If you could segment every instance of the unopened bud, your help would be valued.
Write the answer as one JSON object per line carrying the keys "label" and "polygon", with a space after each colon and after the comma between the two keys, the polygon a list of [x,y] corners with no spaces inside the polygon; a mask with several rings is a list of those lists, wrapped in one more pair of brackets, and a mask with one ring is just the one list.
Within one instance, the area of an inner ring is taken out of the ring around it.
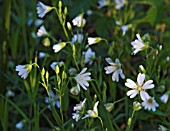
{"label": "unopened bud", "polygon": [[59,69],[58,64],[55,69],[56,74],[58,74],[60,70]]}
{"label": "unopened bud", "polygon": [[71,26],[70,22],[67,22],[67,28],[70,30],[72,30],[72,26]]}
{"label": "unopened bud", "polygon": [[111,112],[112,111],[114,107],[114,103],[108,103],[104,105],[106,110],[109,112]]}
{"label": "unopened bud", "polygon": [[74,88],[73,86],[70,90],[70,93],[74,95],[78,95],[80,91],[79,90],[76,85]]}

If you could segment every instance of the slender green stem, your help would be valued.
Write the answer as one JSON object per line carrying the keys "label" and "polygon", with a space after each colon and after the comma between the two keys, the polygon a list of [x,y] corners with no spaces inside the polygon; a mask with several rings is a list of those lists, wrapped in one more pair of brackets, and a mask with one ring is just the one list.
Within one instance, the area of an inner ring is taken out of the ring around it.
{"label": "slender green stem", "polygon": [[123,99],[120,99],[114,102],[114,104],[121,101],[125,99],[126,98],[121,98]]}
{"label": "slender green stem", "polygon": [[129,123],[128,130],[126,131],[131,131],[131,127],[133,118],[135,111],[134,109],[132,113],[132,114],[130,118],[131,118],[130,125]]}
{"label": "slender green stem", "polygon": [[99,117],[97,117],[100,121],[103,129],[103,124],[102,119],[98,116]]}
{"label": "slender green stem", "polygon": [[59,98],[60,100],[60,113],[61,115],[62,123],[63,125],[64,121],[62,109],[62,99],[61,94]]}

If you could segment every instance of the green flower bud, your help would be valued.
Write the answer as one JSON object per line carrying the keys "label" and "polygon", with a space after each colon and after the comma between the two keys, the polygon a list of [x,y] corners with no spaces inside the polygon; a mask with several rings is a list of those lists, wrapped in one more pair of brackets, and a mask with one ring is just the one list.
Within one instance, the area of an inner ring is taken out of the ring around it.
{"label": "green flower bud", "polygon": [[111,112],[112,111],[114,107],[114,103],[108,103],[104,105],[106,110],[109,112]]}

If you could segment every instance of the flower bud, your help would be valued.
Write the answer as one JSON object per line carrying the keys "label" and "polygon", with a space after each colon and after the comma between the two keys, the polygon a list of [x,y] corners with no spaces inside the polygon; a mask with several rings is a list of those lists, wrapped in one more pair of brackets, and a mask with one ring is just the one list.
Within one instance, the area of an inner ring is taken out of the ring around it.
{"label": "flower bud", "polygon": [[114,103],[108,103],[104,105],[106,110],[109,112],[111,112],[112,111],[114,107]]}
{"label": "flower bud", "polygon": [[70,93],[74,95],[78,95],[80,91],[78,89],[76,85],[74,88],[73,86],[70,90]]}
{"label": "flower bud", "polygon": [[57,64],[55,70],[56,74],[58,74],[60,70],[59,69],[58,65]]}
{"label": "flower bud", "polygon": [[146,72],[145,67],[144,69],[143,65],[140,65],[139,68],[141,72],[141,73],[145,74]]}
{"label": "flower bud", "polygon": [[128,124],[127,122],[128,126],[131,125],[131,120],[132,122],[131,118],[128,118]]}
{"label": "flower bud", "polygon": [[72,30],[72,26],[71,26],[70,22],[67,22],[67,28],[70,30]]}
{"label": "flower bud", "polygon": [[140,103],[135,101],[134,103],[133,101],[133,109],[136,111],[140,110],[142,108]]}

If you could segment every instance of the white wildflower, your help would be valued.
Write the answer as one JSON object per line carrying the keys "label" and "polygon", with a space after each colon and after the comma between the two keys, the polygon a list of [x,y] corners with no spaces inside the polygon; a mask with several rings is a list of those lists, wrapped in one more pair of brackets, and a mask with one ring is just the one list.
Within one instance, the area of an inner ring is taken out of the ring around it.
{"label": "white wildflower", "polygon": [[76,123],[81,117],[79,113],[79,111],[75,112],[77,113],[72,113],[73,117],[72,115],[72,118],[75,119]]}
{"label": "white wildflower", "polygon": [[81,108],[83,108],[86,101],[86,97],[83,101],[82,103],[82,100],[79,104],[75,104],[77,105],[73,108],[74,111],[81,110],[83,109]]}
{"label": "white wildflower", "polygon": [[66,46],[66,43],[64,42],[60,42],[60,43],[53,45],[54,52],[57,53],[58,52]]}
{"label": "white wildflower", "polygon": [[71,42],[74,43],[78,42],[76,43],[82,43],[84,38],[83,34],[75,34],[73,37]]}
{"label": "white wildflower", "polygon": [[133,89],[127,92],[127,96],[130,96],[130,98],[134,98],[137,94],[140,94],[142,100],[144,101],[148,99],[149,99],[149,95],[148,94],[145,90],[154,88],[153,80],[149,80],[144,83],[145,78],[145,74],[143,74],[139,73],[137,77],[137,83],[136,83],[132,80],[131,79],[127,79],[125,84],[128,88]]}
{"label": "white wildflower", "polygon": [[89,113],[85,115],[82,119],[84,119],[88,117],[90,117],[94,118],[98,117],[98,111],[97,107],[99,103],[99,101],[97,101],[94,106],[93,109],[94,110],[88,110],[87,113]]}
{"label": "white wildflower", "polygon": [[116,5],[116,9],[120,10],[120,9],[124,7],[125,0],[115,0]]}
{"label": "white wildflower", "polygon": [[37,13],[40,18],[42,18],[46,15],[45,14],[52,10],[52,7],[46,5],[41,2],[38,2],[37,7]]}
{"label": "white wildflower", "polygon": [[149,95],[149,98],[144,100],[144,102],[142,102],[142,105],[146,111],[146,109],[150,110],[153,109],[151,110],[155,112],[156,111],[156,107],[160,106],[159,105],[155,100],[154,97],[150,97]]}
{"label": "white wildflower", "polygon": [[84,27],[86,23],[86,21],[83,17],[83,14],[78,15],[80,16],[75,17],[72,21],[73,25],[79,27]]}
{"label": "white wildflower", "polygon": [[109,5],[108,4],[108,1],[106,0],[99,0],[98,3],[98,7],[99,9],[104,7],[105,6]]}
{"label": "white wildflower", "polygon": [[87,90],[86,86],[87,88],[89,85],[90,84],[86,81],[91,80],[91,76],[90,78],[91,73],[89,72],[85,73],[85,72],[87,69],[88,68],[83,68],[81,72],[80,73],[76,75],[75,80],[76,80],[78,89],[80,90],[80,86],[85,90]]}
{"label": "white wildflower", "polygon": [[15,126],[17,129],[22,129],[26,121],[25,120],[21,120],[23,121],[18,122]]}
{"label": "white wildflower", "polygon": [[26,79],[28,75],[32,68],[32,65],[28,64],[29,65],[20,65],[16,66],[16,69],[14,70],[18,71],[18,75],[22,77],[20,78]]}
{"label": "white wildflower", "polygon": [[38,28],[37,36],[40,37],[44,36],[48,34],[44,26],[41,26],[39,30]]}
{"label": "white wildflower", "polygon": [[134,40],[136,41],[131,42],[131,46],[132,45],[134,50],[133,52],[134,56],[137,52],[144,50],[148,48],[148,45],[145,44],[141,38],[139,34],[136,34],[136,37],[139,39]]}
{"label": "white wildflower", "polygon": [[11,97],[15,96],[15,93],[13,91],[9,90],[6,92],[6,97]]}
{"label": "white wildflower", "polygon": [[167,92],[163,94],[160,98],[161,102],[165,104],[166,104],[169,98],[169,92]]}
{"label": "white wildflower", "polygon": [[85,55],[85,63],[89,63],[91,65],[95,57],[95,52],[93,52],[91,48],[87,48],[89,49],[85,52],[82,53]]}
{"label": "white wildflower", "polygon": [[48,56],[45,52],[39,52],[38,56],[40,59],[45,57]]}
{"label": "white wildflower", "polygon": [[159,131],[168,131],[168,130],[165,126],[161,125],[159,125],[158,130]]}
{"label": "white wildflower", "polygon": [[123,80],[125,77],[121,68],[121,63],[120,63],[118,58],[117,60],[116,58],[115,63],[109,58],[104,59],[106,60],[108,64],[109,64],[111,65],[104,68],[106,70],[106,74],[108,74],[113,73],[112,78],[112,80],[118,82],[119,80],[119,74]]}
{"label": "white wildflower", "polygon": [[125,35],[129,28],[129,25],[123,25],[122,27],[121,25],[122,33],[123,31],[122,35]]}
{"label": "white wildflower", "polygon": [[[49,90],[50,98],[49,97],[45,97],[45,103],[46,103],[50,103],[50,101],[51,99],[51,101],[54,107],[55,106],[58,108],[60,108],[60,103],[58,95],[57,95],[51,90]],[[50,104],[48,106],[49,109],[51,109],[51,108]]]}
{"label": "white wildflower", "polygon": [[99,37],[93,37],[95,38],[91,37],[88,37],[88,44],[90,45],[98,43],[103,39]]}

